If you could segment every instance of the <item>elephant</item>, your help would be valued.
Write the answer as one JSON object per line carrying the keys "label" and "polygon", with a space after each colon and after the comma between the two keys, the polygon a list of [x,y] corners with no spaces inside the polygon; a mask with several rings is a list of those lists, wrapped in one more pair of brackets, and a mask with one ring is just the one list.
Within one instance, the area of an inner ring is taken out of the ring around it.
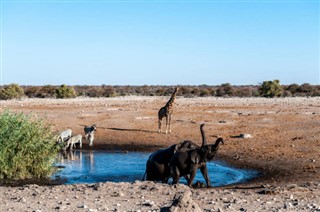
{"label": "elephant", "polygon": [[208,188],[211,187],[207,169],[206,162],[212,160],[219,148],[220,141],[223,145],[223,140],[220,136],[216,141],[215,144],[207,145],[205,134],[204,129],[203,131],[204,124],[201,124],[200,129],[203,139],[202,146],[191,150],[181,151],[177,151],[173,156],[170,162],[170,167],[173,180],[172,184],[177,184],[181,176],[190,176],[189,179],[186,178],[188,182],[188,186],[191,187],[197,171],[199,168],[206,182]]}
{"label": "elephant", "polygon": [[170,161],[175,153],[180,150],[187,150],[197,148],[199,148],[199,146],[191,141],[187,140],[186,140],[178,144],[175,144],[163,149],[160,149],[152,153],[149,157],[146,164],[146,170],[142,180],[159,181],[164,182],[162,183],[167,183],[170,177]]}

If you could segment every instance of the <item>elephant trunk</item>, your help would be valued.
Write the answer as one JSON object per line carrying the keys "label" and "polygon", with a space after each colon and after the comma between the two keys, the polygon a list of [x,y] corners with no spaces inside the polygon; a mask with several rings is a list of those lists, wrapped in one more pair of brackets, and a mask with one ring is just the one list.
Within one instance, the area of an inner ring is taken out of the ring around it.
{"label": "elephant trunk", "polygon": [[203,146],[207,145],[205,133],[203,129],[203,128],[205,124],[204,123],[200,125],[200,129],[202,137],[202,146],[200,147],[205,147]]}
{"label": "elephant trunk", "polygon": [[215,146],[218,147],[221,141],[222,144],[224,144],[223,138],[219,137],[216,141]]}

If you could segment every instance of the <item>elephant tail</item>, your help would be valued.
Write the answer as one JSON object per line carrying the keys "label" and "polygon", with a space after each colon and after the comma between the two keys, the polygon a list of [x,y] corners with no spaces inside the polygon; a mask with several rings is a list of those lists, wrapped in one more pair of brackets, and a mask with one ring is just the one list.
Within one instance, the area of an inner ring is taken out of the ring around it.
{"label": "elephant tail", "polygon": [[142,181],[145,181],[146,179],[146,175],[147,173],[146,170],[143,176]]}
{"label": "elephant tail", "polygon": [[141,181],[145,181],[146,179],[147,170],[146,170]]}

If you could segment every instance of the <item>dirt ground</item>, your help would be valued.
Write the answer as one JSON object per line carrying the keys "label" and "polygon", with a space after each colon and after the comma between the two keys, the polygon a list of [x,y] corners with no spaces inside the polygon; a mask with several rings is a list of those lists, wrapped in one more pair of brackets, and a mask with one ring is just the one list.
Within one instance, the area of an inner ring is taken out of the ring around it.
{"label": "dirt ground", "polygon": [[[302,185],[308,182],[320,182],[320,98],[281,98],[277,99],[257,98],[186,98],[178,97],[175,102],[172,120],[172,134],[158,133],[157,113],[160,107],[164,106],[169,97],[134,97],[98,98],[81,98],[64,100],[52,99],[33,99],[0,101],[0,111],[7,109],[35,114],[41,117],[45,117],[54,125],[57,132],[68,128],[72,129],[74,134],[83,133],[83,126],[93,124],[97,125],[93,149],[136,151],[150,151],[186,140],[191,140],[201,145],[201,138],[199,127],[201,123],[206,123],[205,127],[208,143],[213,143],[218,136],[223,137],[226,143],[220,147],[217,159],[226,160],[231,166],[254,169],[261,171],[261,177],[244,184],[230,186],[234,189],[254,189],[262,185],[285,186],[292,184]],[[250,134],[252,138],[241,138],[239,134]],[[163,130],[165,130],[165,121],[163,121]],[[86,141],[83,148],[88,148]]]}

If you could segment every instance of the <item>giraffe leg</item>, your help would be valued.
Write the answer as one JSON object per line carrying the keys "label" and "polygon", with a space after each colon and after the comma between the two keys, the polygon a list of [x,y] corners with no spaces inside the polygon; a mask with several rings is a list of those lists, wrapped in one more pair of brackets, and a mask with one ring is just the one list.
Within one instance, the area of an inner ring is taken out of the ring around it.
{"label": "giraffe leg", "polygon": [[169,115],[169,121],[168,125],[169,129],[169,133],[171,134],[171,119],[172,115]]}
{"label": "giraffe leg", "polygon": [[162,132],[161,125],[162,125],[161,120],[159,117],[158,122],[158,131],[159,133]]}
{"label": "giraffe leg", "polygon": [[167,116],[166,116],[166,133],[167,135],[168,131],[169,117]]}

